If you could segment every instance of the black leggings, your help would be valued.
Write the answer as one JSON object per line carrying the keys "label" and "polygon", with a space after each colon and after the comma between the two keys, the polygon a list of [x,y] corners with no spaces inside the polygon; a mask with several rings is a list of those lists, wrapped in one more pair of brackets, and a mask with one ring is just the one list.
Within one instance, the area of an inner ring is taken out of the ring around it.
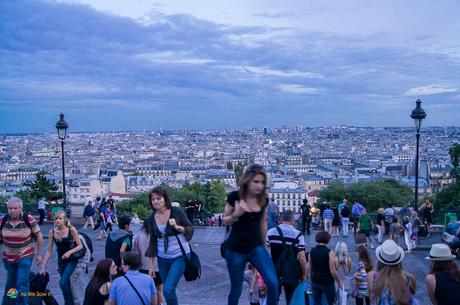
{"label": "black leggings", "polygon": [[365,299],[363,298],[356,298],[356,305],[364,305],[364,300],[366,304],[366,305],[370,305],[370,301],[369,297],[365,297]]}

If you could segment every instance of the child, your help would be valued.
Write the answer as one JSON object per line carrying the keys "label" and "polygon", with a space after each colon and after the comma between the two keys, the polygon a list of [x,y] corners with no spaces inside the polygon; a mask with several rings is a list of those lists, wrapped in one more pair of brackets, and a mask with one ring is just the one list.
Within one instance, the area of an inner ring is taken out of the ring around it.
{"label": "child", "polygon": [[244,281],[249,284],[247,291],[248,298],[250,305],[259,305],[259,293],[257,277],[257,273],[258,273],[254,267],[249,263],[248,264],[248,269],[244,274]]}
{"label": "child", "polygon": [[356,305],[370,305],[369,293],[368,278],[369,274],[372,270],[372,261],[368,251],[365,246],[358,246],[357,251],[358,260],[359,260],[357,273],[356,271],[355,276],[355,284],[356,290],[355,288],[354,296],[356,299]]}
{"label": "child", "polygon": [[403,227],[399,223],[397,218],[395,217],[393,218],[393,222],[390,226],[389,231],[389,238],[393,240],[398,246],[401,233],[403,229]]}
{"label": "child", "polygon": [[412,224],[408,216],[404,216],[403,220],[404,234],[405,242],[407,246],[407,250],[406,253],[411,253],[412,249],[416,248],[415,247],[415,243],[413,239],[412,238],[413,231],[412,228]]}

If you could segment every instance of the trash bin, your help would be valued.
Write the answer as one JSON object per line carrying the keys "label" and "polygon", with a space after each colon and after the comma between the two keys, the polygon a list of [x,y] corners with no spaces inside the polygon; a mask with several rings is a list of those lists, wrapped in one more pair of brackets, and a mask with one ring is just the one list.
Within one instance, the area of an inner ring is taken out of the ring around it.
{"label": "trash bin", "polygon": [[457,217],[456,213],[445,213],[445,225],[446,227],[449,223],[453,222],[456,222],[457,221]]}

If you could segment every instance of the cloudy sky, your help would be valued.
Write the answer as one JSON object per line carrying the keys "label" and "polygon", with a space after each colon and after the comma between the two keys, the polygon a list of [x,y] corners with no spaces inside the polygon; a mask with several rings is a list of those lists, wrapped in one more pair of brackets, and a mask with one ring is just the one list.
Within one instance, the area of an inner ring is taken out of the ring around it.
{"label": "cloudy sky", "polygon": [[460,126],[460,2],[454,0],[432,1],[399,1],[349,0],[345,1],[267,0],[50,0],[37,1],[0,0],[0,133],[31,132],[52,132],[60,112],[64,112],[71,131],[94,131],[133,130],[223,128],[258,126],[329,126],[342,124],[360,126],[413,126],[409,116],[417,98],[422,99],[427,115],[426,126]]}

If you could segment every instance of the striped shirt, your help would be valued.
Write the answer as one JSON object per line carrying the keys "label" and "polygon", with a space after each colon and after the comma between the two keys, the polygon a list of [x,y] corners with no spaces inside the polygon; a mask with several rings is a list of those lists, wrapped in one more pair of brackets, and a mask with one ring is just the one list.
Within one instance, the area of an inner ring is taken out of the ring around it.
{"label": "striped shirt", "polygon": [[[28,215],[28,217],[31,228],[22,220],[22,215],[21,213],[18,224],[12,226],[8,220],[3,227],[0,233],[0,235],[3,241],[3,259],[10,263],[14,263],[23,258],[33,258],[34,254],[34,240],[32,234],[40,232],[40,229],[35,219],[32,215]],[[3,220],[3,216],[0,220],[0,224]]]}
{"label": "striped shirt", "polygon": [[330,209],[326,209],[325,211],[324,209],[323,216],[322,214],[323,218],[330,220],[332,220],[334,217],[334,212]]}
{"label": "striped shirt", "polygon": [[356,288],[356,297],[359,298],[364,298],[368,296],[368,292],[367,275],[364,264],[360,261],[359,263],[358,270],[355,274]]}
{"label": "striped shirt", "polygon": [[[292,225],[284,224],[280,224],[279,227],[280,228],[287,246],[296,245],[296,253],[303,251],[305,251],[305,240],[303,234],[299,230],[295,229]],[[277,227],[269,229],[266,235],[267,246],[270,247],[272,259],[275,264],[283,250],[281,238],[278,231],[276,228]]]}

